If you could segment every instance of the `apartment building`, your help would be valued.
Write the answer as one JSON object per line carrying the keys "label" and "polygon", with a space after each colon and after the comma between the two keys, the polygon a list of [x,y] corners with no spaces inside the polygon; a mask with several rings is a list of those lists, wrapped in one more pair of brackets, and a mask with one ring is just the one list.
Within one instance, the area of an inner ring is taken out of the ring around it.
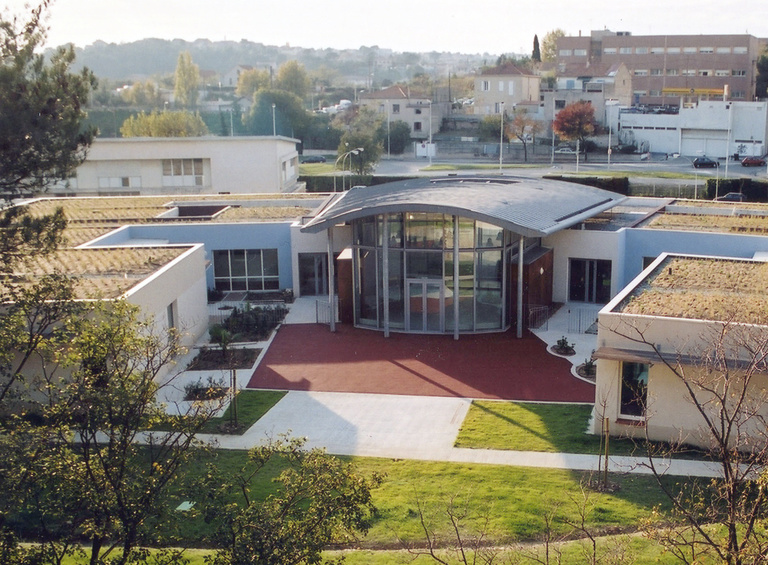
{"label": "apartment building", "polygon": [[563,70],[575,62],[587,65],[624,63],[632,75],[634,104],[676,104],[716,98],[749,101],[755,98],[756,61],[768,41],[748,34],[732,35],[682,35],[636,36],[628,32],[615,32],[602,30],[591,32],[590,36],[561,37],[557,44],[557,65]]}

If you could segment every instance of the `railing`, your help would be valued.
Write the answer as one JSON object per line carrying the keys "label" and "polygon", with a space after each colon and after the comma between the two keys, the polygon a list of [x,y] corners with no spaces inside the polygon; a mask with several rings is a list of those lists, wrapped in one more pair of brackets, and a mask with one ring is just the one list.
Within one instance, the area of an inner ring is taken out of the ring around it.
{"label": "railing", "polygon": [[536,329],[545,331],[548,330],[548,322],[550,315],[550,309],[548,306],[536,305],[529,305],[528,310],[528,329]]}
{"label": "railing", "polygon": [[569,308],[568,313],[568,333],[580,333],[597,334],[597,326],[598,314],[602,306],[597,306],[593,307]]}
{"label": "railing", "polygon": [[[315,303],[316,309],[316,323],[330,326],[331,314],[330,302],[326,300],[317,299]],[[338,297],[334,296],[335,310],[335,321],[339,323],[339,318]]]}

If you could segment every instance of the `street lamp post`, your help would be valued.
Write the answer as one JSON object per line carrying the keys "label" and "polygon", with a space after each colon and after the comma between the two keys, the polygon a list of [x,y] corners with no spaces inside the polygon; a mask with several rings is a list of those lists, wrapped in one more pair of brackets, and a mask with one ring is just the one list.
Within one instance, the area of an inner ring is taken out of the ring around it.
{"label": "street lamp post", "polygon": [[[334,169],[338,168],[339,161],[341,161],[342,167],[341,166],[342,176],[342,193],[345,189],[345,179],[344,175],[346,168],[345,161],[348,156],[350,157],[350,174],[352,165],[351,155],[357,155],[365,150],[363,147],[359,147],[349,150],[338,156],[335,162]],[[336,175],[334,175],[334,192],[336,192]],[[348,142],[344,145],[348,148]]]}
{"label": "street lamp post", "polygon": [[504,124],[504,104],[503,100],[500,104],[500,112],[501,116],[499,153],[499,174],[502,173],[503,153]]}
{"label": "street lamp post", "polygon": [[275,116],[276,104],[274,103],[273,102],[271,106],[272,110],[272,120],[273,132],[273,136],[276,136],[276,123]]}
{"label": "street lamp post", "polygon": [[432,163],[432,102],[430,99],[429,104],[429,142],[428,146],[429,164],[431,167]]}

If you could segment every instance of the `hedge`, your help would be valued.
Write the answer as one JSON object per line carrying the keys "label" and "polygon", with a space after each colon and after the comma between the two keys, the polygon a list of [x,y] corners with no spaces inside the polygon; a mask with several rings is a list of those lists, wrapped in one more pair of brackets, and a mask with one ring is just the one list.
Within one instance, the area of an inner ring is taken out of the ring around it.
{"label": "hedge", "polygon": [[325,192],[334,192],[334,178],[335,180],[335,189],[338,193],[342,191],[342,178],[346,190],[354,186],[372,186],[392,182],[402,181],[412,179],[418,177],[406,176],[343,175],[345,176],[300,176],[298,180],[306,183],[306,192],[310,193]]}
{"label": "hedge", "polygon": [[629,181],[628,177],[588,177],[561,175],[545,175],[544,179],[559,180],[586,185],[610,191],[627,196],[629,193]]}
{"label": "hedge", "polygon": [[739,192],[744,194],[745,201],[752,202],[768,202],[768,181],[745,177],[725,179],[708,178],[706,182],[706,198],[713,199],[717,196],[722,196],[731,192]]}

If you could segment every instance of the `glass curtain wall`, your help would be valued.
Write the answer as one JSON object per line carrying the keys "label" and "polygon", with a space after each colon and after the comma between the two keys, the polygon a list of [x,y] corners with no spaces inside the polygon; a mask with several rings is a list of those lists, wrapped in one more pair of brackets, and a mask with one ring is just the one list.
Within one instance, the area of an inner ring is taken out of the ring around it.
{"label": "glass curtain wall", "polygon": [[384,300],[389,302],[389,329],[399,331],[435,333],[454,333],[456,326],[456,302],[458,302],[458,331],[466,333],[507,329],[508,321],[505,310],[505,299],[508,295],[504,261],[508,257],[513,238],[500,227],[466,218],[434,213],[400,213],[367,217],[354,222],[355,298],[355,323],[362,326],[384,329]]}

